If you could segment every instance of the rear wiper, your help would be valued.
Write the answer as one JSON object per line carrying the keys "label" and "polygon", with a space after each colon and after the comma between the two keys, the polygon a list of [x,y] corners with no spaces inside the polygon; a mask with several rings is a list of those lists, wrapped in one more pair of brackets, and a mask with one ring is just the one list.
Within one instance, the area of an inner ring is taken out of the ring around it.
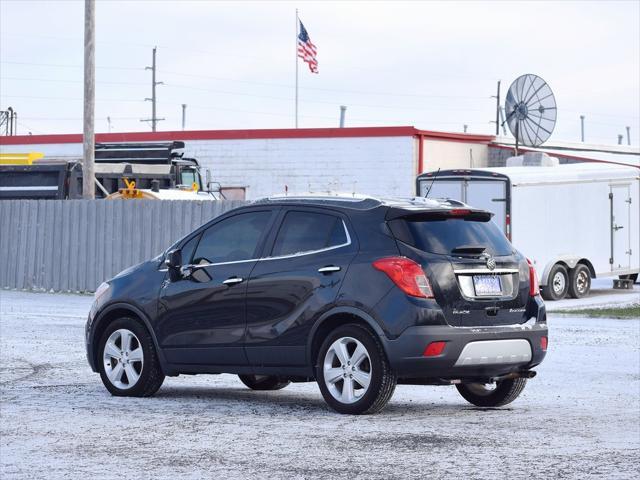
{"label": "rear wiper", "polygon": [[451,250],[451,253],[457,253],[478,254],[482,253],[486,250],[487,246],[477,245],[462,245]]}

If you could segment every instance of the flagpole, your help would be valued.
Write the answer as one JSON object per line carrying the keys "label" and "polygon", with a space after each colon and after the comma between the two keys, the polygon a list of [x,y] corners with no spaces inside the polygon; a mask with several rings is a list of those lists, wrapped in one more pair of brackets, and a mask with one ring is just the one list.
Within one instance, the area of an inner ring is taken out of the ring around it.
{"label": "flagpole", "polygon": [[296,9],[296,28],[295,51],[295,109],[295,128],[298,128],[298,44],[299,28],[299,24],[298,9]]}

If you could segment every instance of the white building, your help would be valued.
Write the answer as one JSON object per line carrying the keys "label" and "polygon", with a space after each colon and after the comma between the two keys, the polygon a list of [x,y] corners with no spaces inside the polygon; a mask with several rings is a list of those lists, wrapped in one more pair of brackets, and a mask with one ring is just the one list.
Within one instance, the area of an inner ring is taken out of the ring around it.
{"label": "white building", "polygon": [[[185,155],[198,159],[202,166],[211,170],[213,179],[226,189],[243,188],[246,199],[254,199],[274,194],[285,193],[336,191],[362,193],[385,196],[412,196],[415,192],[415,178],[419,173],[437,169],[466,168],[504,165],[504,160],[509,154],[509,147],[491,135],[484,135],[427,131],[409,127],[327,128],[312,129],[218,130],[125,133],[105,133],[96,135],[96,142],[135,142],[180,140],[186,142]],[[82,136],[77,134],[0,137],[0,153],[43,152],[46,158],[80,159],[82,155]],[[569,161],[593,160],[585,152],[560,154],[554,151],[553,155]],[[632,164],[638,161],[639,155],[629,150]]]}

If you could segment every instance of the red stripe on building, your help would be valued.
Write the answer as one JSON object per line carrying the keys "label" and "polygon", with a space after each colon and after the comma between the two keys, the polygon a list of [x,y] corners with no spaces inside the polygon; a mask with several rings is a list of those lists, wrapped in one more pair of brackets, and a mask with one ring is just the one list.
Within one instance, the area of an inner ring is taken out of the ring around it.
{"label": "red stripe on building", "polygon": [[[235,130],[201,130],[179,131],[106,133],[96,133],[96,142],[134,142],[180,140],[186,141],[203,140],[267,139],[326,138],[420,136],[427,139],[454,141],[470,143],[490,143],[495,138],[491,135],[482,135],[421,130],[411,126],[399,126],[395,127],[364,127],[328,128],[270,129]],[[4,136],[0,137],[0,145],[59,144],[82,143],[82,134],[53,134],[51,135],[34,135]]]}

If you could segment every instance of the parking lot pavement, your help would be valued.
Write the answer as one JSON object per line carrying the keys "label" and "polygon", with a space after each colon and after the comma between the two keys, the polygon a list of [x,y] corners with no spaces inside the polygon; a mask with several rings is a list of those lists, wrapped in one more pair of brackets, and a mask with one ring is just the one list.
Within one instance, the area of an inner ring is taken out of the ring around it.
{"label": "parking lot pavement", "polygon": [[86,296],[0,291],[0,478],[251,478],[546,478],[638,478],[640,451],[640,321],[559,317],[549,316],[550,342],[548,358],[537,370],[539,375],[529,383],[520,398],[504,409],[480,409],[465,403],[453,387],[399,386],[389,406],[377,416],[341,416],[327,409],[315,384],[294,384],[279,392],[254,392],[245,388],[233,375],[170,377],[155,397],[143,399],[118,398],[110,396],[86,364],[83,342],[83,323],[92,298]]}

